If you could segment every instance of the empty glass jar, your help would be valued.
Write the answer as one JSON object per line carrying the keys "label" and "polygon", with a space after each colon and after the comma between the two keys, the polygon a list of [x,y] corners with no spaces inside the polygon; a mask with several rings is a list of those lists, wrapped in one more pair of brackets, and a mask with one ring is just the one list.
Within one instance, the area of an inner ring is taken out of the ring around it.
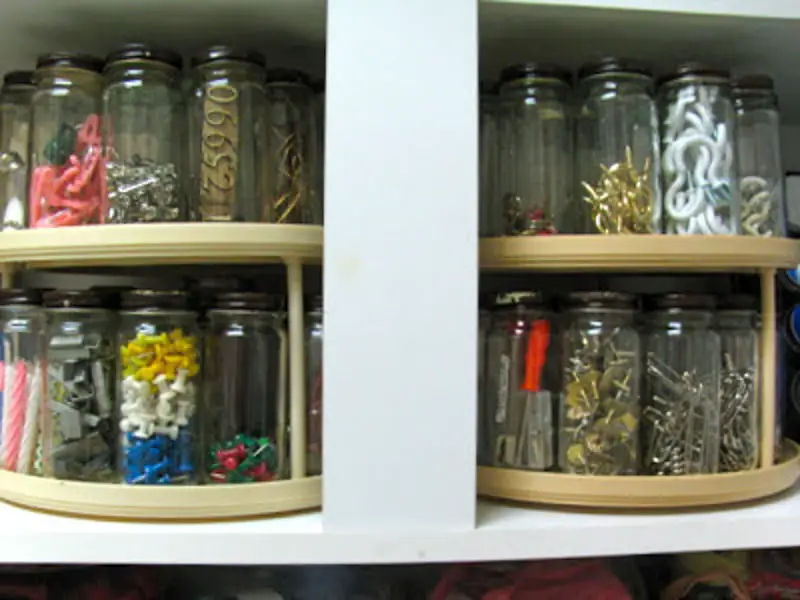
{"label": "empty glass jar", "polygon": [[735,82],[733,93],[737,118],[737,144],[741,202],[741,229],[743,234],[761,236],[785,236],[784,168],[782,162],[780,136],[781,122],[773,80],[767,75],[753,75],[740,78]]}
{"label": "empty glass jar", "polygon": [[214,46],[192,60],[193,72],[193,85],[189,105],[189,168],[191,183],[190,197],[201,220],[222,222],[241,221],[255,222],[265,220],[267,191],[265,141],[267,134],[265,122],[265,59],[260,53],[223,46]]}
{"label": "empty glass jar", "polygon": [[562,339],[563,372],[559,429],[559,465],[562,472],[591,475],[636,475],[639,463],[640,382],[641,348],[639,334],[634,323],[637,305],[635,297],[629,294],[613,292],[579,292],[570,294],[565,301],[566,321]]}
{"label": "empty glass jar", "polygon": [[115,321],[113,313],[103,308],[101,298],[90,291],[53,291],[43,294],[46,319],[46,354],[47,372],[42,427],[42,452],[43,472],[44,476],[72,480],[106,482],[112,481],[116,473],[114,457],[117,441],[113,425],[115,361]]}
{"label": "empty glass jar", "polygon": [[322,298],[318,296],[311,296],[306,299],[307,313],[305,317],[306,337],[306,368],[308,403],[307,443],[308,447],[307,462],[307,475],[320,475],[322,470],[322,422],[323,400],[323,372],[322,363],[323,327]]}
{"label": "empty glass jar", "polygon": [[40,417],[43,405],[44,389],[44,315],[40,305],[41,298],[39,293],[33,290],[5,289],[0,292],[0,326],[2,333],[3,384],[2,389],[2,428],[0,432],[0,463],[5,470],[28,474],[34,472],[40,432]]}
{"label": "empty glass jar", "polygon": [[646,475],[672,475],[716,473],[719,469],[720,431],[720,337],[713,328],[714,299],[708,296],[689,294],[669,294],[652,299],[650,304],[651,312],[647,315],[646,404],[643,415],[643,465]]}
{"label": "empty glass jar", "polygon": [[485,437],[479,444],[487,449],[485,466],[538,470],[543,470],[553,466],[555,449],[553,415],[558,376],[557,357],[557,344],[550,343],[554,334],[551,315],[539,294],[530,292],[521,292],[500,296],[494,308],[486,348],[486,369],[484,411],[485,421],[483,430]]}
{"label": "empty glass jar", "polygon": [[484,237],[503,235],[503,214],[493,185],[496,175],[496,159],[498,143],[497,92],[493,87],[483,87],[481,91],[479,109],[479,236]]}
{"label": "empty glass jar", "polygon": [[137,223],[185,220],[186,205],[182,187],[181,169],[185,144],[185,116],[182,109],[181,82],[182,59],[178,53],[142,44],[129,44],[108,55],[104,72],[103,119],[106,160],[107,200],[102,218],[109,223]]}
{"label": "empty glass jar", "polygon": [[37,88],[32,100],[31,124],[29,201],[27,219],[30,228],[69,226],[101,223],[104,212],[104,186],[102,140],[102,60],[93,56],[65,53],[42,55],[37,61],[34,79]]}
{"label": "empty glass jar", "polygon": [[659,156],[660,148],[657,113],[652,75],[648,68],[633,61],[609,58],[583,67],[580,72],[579,94],[580,104],[577,115],[577,162],[584,203],[583,211],[588,217],[585,222],[585,232],[611,234],[654,233],[659,231],[661,202],[659,178]]}
{"label": "empty glass jar", "polygon": [[119,467],[122,480],[129,484],[164,484],[189,483],[195,480],[197,455],[199,451],[196,430],[201,349],[196,314],[188,309],[188,297],[184,292],[136,290],[123,294],[119,325],[118,406],[120,438]]}
{"label": "empty glass jar", "polygon": [[559,67],[527,63],[504,68],[500,79],[498,124],[499,148],[496,166],[497,172],[496,186],[499,198],[492,210],[501,214],[502,235],[536,235],[572,231],[575,227],[572,202],[573,192],[572,120],[568,104],[571,91],[571,75],[568,71]]}
{"label": "empty glass jar", "polygon": [[288,348],[283,314],[280,310],[281,299],[255,293],[225,293],[218,298],[214,308],[208,313],[209,331],[207,339],[204,381],[205,408],[203,418],[204,471],[206,480],[211,483],[236,483],[265,482],[283,478],[286,474],[286,440],[288,407],[287,356]]}
{"label": "empty glass jar", "polygon": [[2,89],[0,89],[0,192],[2,196],[2,229],[21,229],[25,227],[25,200],[27,192],[28,176],[27,164],[28,160],[30,125],[31,101],[35,89],[32,78],[32,73],[28,71],[13,71],[4,76]]}
{"label": "empty glass jar", "polygon": [[661,166],[663,193],[663,230],[670,234],[736,234],[740,232],[739,201],[735,140],[735,114],[731,98],[730,79],[727,71],[695,63],[686,63],[668,76],[661,78],[659,90],[659,107],[661,126]]}

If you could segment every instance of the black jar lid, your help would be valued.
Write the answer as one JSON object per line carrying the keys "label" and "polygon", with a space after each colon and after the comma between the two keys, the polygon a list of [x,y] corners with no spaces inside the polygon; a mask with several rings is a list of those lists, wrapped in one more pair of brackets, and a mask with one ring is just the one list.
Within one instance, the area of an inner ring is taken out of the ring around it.
{"label": "black jar lid", "polygon": [[599,60],[585,64],[579,69],[578,76],[579,80],[600,75],[630,74],[652,78],[653,75],[652,70],[646,63],[634,59],[611,57],[604,57]]}
{"label": "black jar lid", "polygon": [[745,294],[732,294],[725,296],[719,297],[716,302],[718,310],[727,311],[758,311],[760,307],[759,304],[759,300],[756,296]]}
{"label": "black jar lid", "polygon": [[182,58],[180,54],[168,49],[140,43],[129,43],[117,49],[106,56],[106,70],[115,63],[126,61],[137,61],[144,60],[158,62],[172,67],[179,70],[182,68]]}
{"label": "black jar lid", "polygon": [[132,290],[122,294],[122,308],[132,310],[186,310],[189,306],[189,296],[185,291],[171,290]]}
{"label": "black jar lid", "polygon": [[101,298],[96,294],[90,290],[52,290],[44,293],[42,297],[43,305],[48,308],[101,308],[103,305]]}
{"label": "black jar lid", "polygon": [[3,78],[3,86],[34,86],[33,77],[33,71],[17,70],[19,71],[11,71],[6,73]]}
{"label": "black jar lid", "polygon": [[591,309],[616,310],[635,310],[637,307],[637,297],[632,294],[623,292],[601,291],[582,291],[569,293],[565,298],[562,304],[567,308],[572,310]]}
{"label": "black jar lid", "polygon": [[499,82],[501,85],[513,81],[521,79],[535,78],[544,79],[554,79],[569,85],[572,83],[572,73],[566,68],[559,65],[549,63],[527,62],[508,66],[501,71]]}
{"label": "black jar lid", "polygon": [[0,290],[0,305],[8,306],[9,305],[41,305],[41,291],[36,289],[13,289],[4,289]]}
{"label": "black jar lid", "polygon": [[304,296],[304,310],[307,312],[318,312],[322,311],[323,307],[323,299],[322,295],[318,294],[309,294]]}
{"label": "black jar lid", "polygon": [[705,294],[681,293],[670,293],[663,295],[650,297],[647,302],[648,309],[658,311],[681,310],[712,310],[716,307],[715,297]]}
{"label": "black jar lid", "polygon": [[680,65],[673,71],[660,77],[658,81],[659,86],[675,81],[686,78],[710,78],[724,80],[730,80],[730,72],[726,69],[720,68],[700,62],[688,62]]}
{"label": "black jar lid", "polygon": [[492,308],[501,310],[518,306],[524,307],[545,309],[547,306],[544,296],[539,291],[514,291],[499,293],[495,296]]}
{"label": "black jar lid", "polygon": [[299,84],[311,87],[311,78],[306,72],[297,69],[283,68],[271,68],[267,70],[266,77],[267,83],[288,83]]}
{"label": "black jar lid", "polygon": [[194,56],[191,60],[192,67],[223,60],[228,61],[235,61],[251,63],[263,68],[266,66],[266,60],[263,54],[253,50],[226,45],[216,45],[207,49],[199,55]]}
{"label": "black jar lid", "polygon": [[740,76],[733,80],[733,95],[745,94],[749,92],[766,92],[764,93],[774,92],[774,81],[771,76],[764,74],[749,74]]}
{"label": "black jar lid", "polygon": [[217,296],[213,308],[224,310],[245,310],[270,312],[282,310],[283,302],[283,296],[273,295],[257,292],[227,292]]}
{"label": "black jar lid", "polygon": [[127,286],[119,285],[117,286],[109,285],[107,286],[93,286],[89,288],[89,291],[99,298],[102,306],[104,308],[115,310],[119,309],[121,304],[121,297],[123,293],[134,290],[132,286]]}
{"label": "black jar lid", "polygon": [[62,52],[55,52],[41,55],[37,58],[36,69],[55,68],[68,68],[85,70],[97,73],[102,73],[104,62],[101,58],[89,54]]}

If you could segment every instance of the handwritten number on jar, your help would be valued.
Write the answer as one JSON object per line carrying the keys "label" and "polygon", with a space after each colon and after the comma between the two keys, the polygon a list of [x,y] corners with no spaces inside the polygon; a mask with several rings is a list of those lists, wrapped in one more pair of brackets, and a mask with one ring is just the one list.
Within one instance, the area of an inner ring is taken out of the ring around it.
{"label": "handwritten number on jar", "polygon": [[238,158],[237,154],[238,142],[238,112],[235,103],[239,96],[238,90],[227,84],[211,85],[206,90],[202,142],[203,146],[201,172],[201,181],[203,201],[201,207],[206,218],[213,220],[231,220],[235,196]]}

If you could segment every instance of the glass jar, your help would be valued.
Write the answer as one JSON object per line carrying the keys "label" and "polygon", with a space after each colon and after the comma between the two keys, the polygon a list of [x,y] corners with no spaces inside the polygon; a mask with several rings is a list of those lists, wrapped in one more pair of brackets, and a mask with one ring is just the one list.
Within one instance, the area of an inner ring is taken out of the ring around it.
{"label": "glass jar", "polygon": [[184,292],[136,290],[123,294],[119,323],[118,409],[121,446],[118,461],[122,481],[129,484],[170,484],[195,482],[198,447],[196,435],[198,387],[200,376],[200,344],[196,314],[188,309],[188,297]]}
{"label": "glass jar", "polygon": [[208,313],[209,333],[207,338],[204,383],[205,405],[203,419],[204,471],[206,480],[211,483],[235,483],[264,482],[285,478],[288,464],[286,446],[288,403],[287,354],[288,350],[283,312],[279,312],[282,298],[276,300],[259,293],[227,293],[218,297],[214,308]]}
{"label": "glass jar", "polygon": [[115,349],[115,327],[113,313],[103,308],[101,298],[89,291],[52,291],[44,294],[46,325],[45,351],[47,370],[45,385],[45,405],[42,422],[42,452],[43,474],[48,477],[71,480],[105,482],[112,482],[116,471],[114,457],[116,439],[113,426]]}
{"label": "glass jar", "polygon": [[481,90],[479,105],[479,236],[484,237],[503,235],[503,220],[502,209],[495,199],[496,191],[493,186],[495,175],[498,138],[497,108],[498,102],[496,89],[484,86]]}
{"label": "glass jar", "polygon": [[322,471],[322,441],[323,377],[322,353],[323,343],[323,312],[322,298],[318,296],[311,296],[306,299],[307,312],[305,316],[306,340],[306,368],[308,404],[307,444],[308,448],[307,459],[307,475],[320,475]]}
{"label": "glass jar", "polygon": [[324,186],[325,114],[325,80],[318,80],[312,87],[314,94],[314,115],[316,127],[316,138],[313,146],[315,150],[313,162],[315,175],[315,180],[312,189],[318,198],[318,204],[320,212],[320,222],[322,222],[322,215],[324,215]]}
{"label": "glass jar", "polygon": [[673,73],[661,79],[658,93],[661,125],[661,166],[663,197],[663,229],[670,234],[739,234],[740,199],[737,172],[735,141],[735,114],[731,97],[729,72],[694,63],[688,63],[681,66]]}
{"label": "glass jar", "polygon": [[580,179],[588,216],[585,223],[585,232],[610,234],[657,233],[660,227],[661,196],[659,178],[659,158],[660,148],[657,111],[654,96],[652,74],[648,68],[633,61],[609,58],[583,67],[580,72],[579,94],[580,102],[577,118],[577,160]]}
{"label": "glass jar", "polygon": [[0,90],[0,191],[3,201],[3,213],[2,230],[25,228],[25,203],[28,181],[28,171],[26,164],[28,160],[30,125],[31,101],[35,88],[33,84],[32,73],[28,71],[15,71],[5,74],[3,81],[3,86]]}
{"label": "glass jar", "polygon": [[486,416],[485,429],[488,460],[483,466],[538,470],[549,469],[554,463],[554,392],[558,386],[557,345],[551,343],[552,331],[552,316],[538,293],[518,292],[499,296],[492,314],[492,323],[488,336],[486,351]]}
{"label": "glass jar", "polygon": [[491,456],[488,446],[488,438],[486,430],[486,425],[488,421],[488,399],[486,395],[486,354],[487,340],[491,324],[491,314],[489,310],[489,302],[482,298],[479,305],[478,322],[477,367],[477,384],[478,414],[477,430],[478,434],[477,455],[478,464],[488,464]]}
{"label": "glass jar", "polygon": [[758,299],[751,296],[731,295],[721,301],[716,317],[716,329],[719,333],[721,350],[720,403],[720,449],[719,464],[721,472],[733,472],[754,469],[758,467],[760,438],[759,415],[759,330]]}
{"label": "glass jar", "polygon": [[572,141],[573,135],[571,114],[568,105],[571,88],[571,76],[568,70],[557,67],[526,63],[505,68],[500,77],[498,125],[499,147],[496,168],[496,184],[499,197],[497,209],[503,216],[502,234],[507,235],[536,235],[571,231],[576,224],[568,221],[573,218]]}
{"label": "glass jar", "polygon": [[652,299],[651,312],[647,315],[646,404],[643,414],[643,464],[645,473],[651,475],[673,475],[715,473],[719,471],[720,425],[720,337],[712,328],[714,300],[711,296],[687,294],[668,294]]}
{"label": "glass jar", "polygon": [[575,292],[566,297],[566,321],[562,337],[563,372],[559,429],[559,468],[566,473],[588,475],[634,475],[638,472],[639,456],[639,428],[641,403],[640,384],[641,347],[639,334],[635,326],[637,302],[633,295],[614,292]]}
{"label": "glass jar", "polygon": [[785,222],[784,169],[782,162],[780,136],[781,122],[773,80],[767,75],[753,75],[740,78],[735,82],[733,93],[737,119],[737,144],[741,202],[741,228],[743,234],[761,236],[786,236]]}
{"label": "glass jar", "polygon": [[107,201],[102,219],[109,223],[136,223],[186,220],[186,208],[180,173],[185,132],[180,83],[182,60],[180,54],[142,44],[128,44],[107,56],[104,72],[103,111],[104,138],[106,150],[106,171]]}
{"label": "glass jar", "polygon": [[56,53],[41,56],[37,62],[34,79],[37,88],[32,99],[31,122],[30,163],[31,168],[27,222],[30,228],[70,226],[101,223],[106,201],[101,129],[102,95],[102,59],[80,54]]}
{"label": "glass jar", "polygon": [[201,220],[225,222],[238,221],[256,222],[264,220],[266,191],[265,116],[265,59],[260,53],[223,46],[215,46],[192,60],[194,85],[190,100],[189,142],[191,197]]}
{"label": "glass jar", "polygon": [[322,224],[322,210],[315,184],[314,146],[316,135],[316,127],[312,93],[309,76],[300,71],[289,69],[272,69],[267,72],[267,170],[269,205],[268,221],[281,223]]}
{"label": "glass jar", "polygon": [[33,473],[40,433],[40,420],[44,389],[43,363],[44,349],[44,315],[40,306],[41,296],[36,290],[5,289],[0,292],[0,326],[2,330],[2,425],[0,429],[0,462],[5,470],[28,474]]}

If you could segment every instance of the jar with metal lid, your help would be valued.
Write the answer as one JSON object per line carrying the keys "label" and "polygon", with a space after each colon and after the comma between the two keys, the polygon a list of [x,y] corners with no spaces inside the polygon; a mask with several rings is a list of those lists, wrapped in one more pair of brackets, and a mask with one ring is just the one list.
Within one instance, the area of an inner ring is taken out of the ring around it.
{"label": "jar with metal lid", "polygon": [[587,233],[621,234],[638,233],[656,233],[660,231],[661,195],[659,177],[660,137],[652,74],[649,68],[635,61],[608,58],[596,63],[585,65],[579,72],[579,105],[576,124],[578,177],[581,182]]}
{"label": "jar with metal lid", "polygon": [[278,223],[322,224],[322,208],[315,182],[315,153],[316,123],[310,79],[306,73],[291,69],[270,69],[267,73],[267,179],[269,203],[265,220]]}
{"label": "jar with metal lid", "polygon": [[563,371],[559,429],[559,468],[566,473],[592,475],[636,475],[639,463],[639,429],[641,405],[640,382],[642,354],[639,333],[635,325],[638,299],[630,293],[600,292],[577,292],[568,295],[564,302],[565,322],[562,338]]}
{"label": "jar with metal lid", "polygon": [[2,425],[0,431],[0,463],[4,469],[28,474],[33,473],[40,434],[40,417],[42,409],[44,389],[44,314],[40,306],[41,296],[37,290],[4,289],[0,291],[0,327],[2,331]]}
{"label": "jar with metal lid", "polygon": [[255,222],[264,220],[267,191],[265,140],[266,134],[265,57],[259,53],[227,46],[214,46],[192,60],[193,87],[189,104],[189,147],[191,187],[190,196],[202,221],[228,222],[237,221]]}
{"label": "jar with metal lid", "polygon": [[503,221],[502,208],[497,207],[496,191],[493,184],[496,176],[496,160],[498,141],[498,117],[497,112],[498,106],[497,89],[493,86],[482,86],[479,101],[479,236],[484,237],[503,235]]}
{"label": "jar with metal lid", "polygon": [[767,75],[752,75],[739,78],[734,82],[733,95],[736,111],[739,188],[741,196],[741,228],[743,234],[761,236],[786,236],[785,216],[784,169],[782,161],[780,137],[781,121],[773,80]]}
{"label": "jar with metal lid", "polygon": [[0,92],[0,192],[2,194],[3,210],[2,230],[25,228],[25,203],[28,181],[28,171],[27,166],[29,147],[31,100],[35,89],[31,71],[13,71],[5,74]]}
{"label": "jar with metal lid", "polygon": [[190,483],[195,480],[199,448],[196,434],[201,348],[196,313],[188,310],[189,299],[186,293],[178,291],[136,290],[122,294],[122,310],[119,315],[119,357],[117,398],[121,446],[118,461],[122,481],[129,484],[163,484]]}
{"label": "jar with metal lid", "polygon": [[237,483],[264,482],[285,478],[287,466],[288,396],[287,365],[288,348],[282,299],[256,293],[226,293],[218,297],[214,307],[208,313],[209,325],[204,366],[204,392],[205,402],[203,418],[204,476],[209,483]]}
{"label": "jar with metal lid", "polygon": [[305,299],[306,309],[305,321],[306,335],[305,347],[306,357],[306,371],[308,400],[307,449],[307,475],[320,475],[322,471],[322,444],[323,374],[322,354],[323,344],[323,305],[321,296],[309,296]]}
{"label": "jar with metal lid", "polygon": [[757,298],[743,295],[731,295],[719,300],[715,327],[720,337],[721,355],[720,398],[720,449],[719,464],[721,472],[733,472],[754,469],[758,467],[760,435],[759,411],[759,319]]}
{"label": "jar with metal lid", "polygon": [[499,198],[493,210],[502,214],[502,234],[507,235],[533,235],[569,232],[574,229],[572,200],[573,196],[573,133],[569,97],[571,93],[571,74],[565,69],[555,66],[526,63],[503,69],[499,84],[498,130],[499,142],[495,184]]}
{"label": "jar with metal lid", "polygon": [[670,234],[737,234],[740,230],[740,198],[737,173],[735,126],[735,113],[732,100],[729,72],[696,63],[688,63],[680,66],[675,72],[660,79],[658,92],[661,129],[661,166],[663,197],[663,230]]}
{"label": "jar with metal lid", "polygon": [[552,324],[553,316],[540,295],[533,292],[518,292],[499,296],[492,312],[492,324],[488,334],[486,350],[486,401],[484,430],[486,435],[487,461],[484,466],[539,470],[547,469],[554,465],[555,446],[553,417],[555,394],[558,385],[557,344],[550,343],[554,333]]}
{"label": "jar with metal lid", "polygon": [[721,351],[719,334],[713,329],[714,309],[715,305],[713,297],[693,294],[669,294],[649,300],[649,312],[646,316],[647,329],[646,358],[646,406],[643,413],[643,465],[646,475],[672,475],[716,473],[719,469],[720,429],[720,393]]}
{"label": "jar with metal lid", "polygon": [[87,55],[64,53],[42,55],[37,62],[34,79],[37,88],[32,98],[30,155],[29,162],[31,170],[27,221],[30,228],[96,224],[102,222],[106,200],[102,140],[102,59]]}
{"label": "jar with metal lid", "polygon": [[83,481],[112,482],[116,475],[114,455],[117,439],[113,425],[115,361],[115,322],[113,313],[103,307],[101,298],[90,291],[51,291],[44,294],[46,324],[45,351],[47,370],[42,426],[42,472],[47,477]]}
{"label": "jar with metal lid", "polygon": [[186,220],[186,206],[182,185],[181,171],[185,141],[185,127],[181,93],[182,57],[173,51],[136,43],[126,45],[108,55],[104,69],[103,122],[106,163],[107,202],[101,219],[108,223],[136,223]]}

